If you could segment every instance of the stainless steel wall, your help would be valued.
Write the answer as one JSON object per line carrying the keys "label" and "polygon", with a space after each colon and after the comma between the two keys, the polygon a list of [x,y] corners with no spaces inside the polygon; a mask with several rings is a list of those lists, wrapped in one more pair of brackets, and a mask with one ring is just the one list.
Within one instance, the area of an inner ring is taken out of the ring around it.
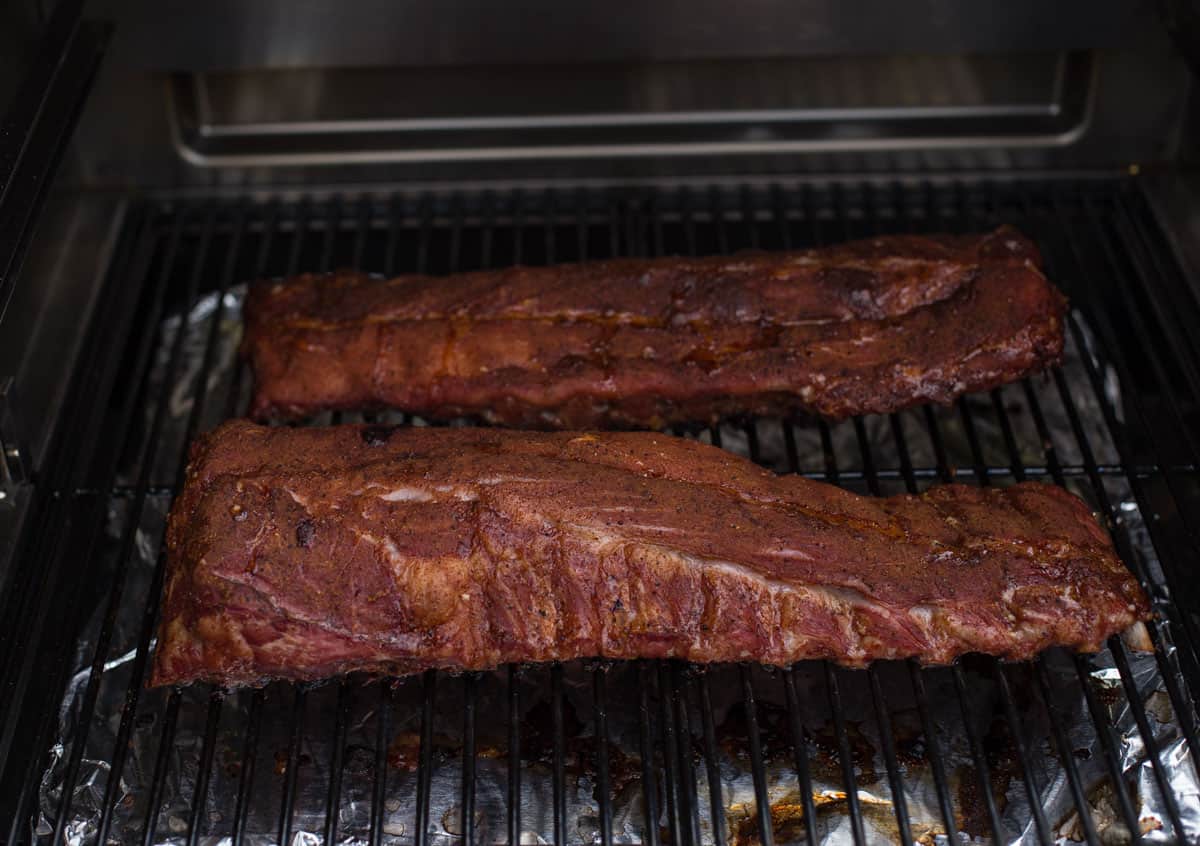
{"label": "stainless steel wall", "polygon": [[1152,2],[865,2],[576,2],[371,2],[153,3],[142,0],[96,0],[87,14],[114,19],[117,29],[106,66],[80,130],[69,178],[77,185],[166,187],[326,182],[627,179],[703,175],[1124,167],[1170,161],[1177,153],[1191,79]]}

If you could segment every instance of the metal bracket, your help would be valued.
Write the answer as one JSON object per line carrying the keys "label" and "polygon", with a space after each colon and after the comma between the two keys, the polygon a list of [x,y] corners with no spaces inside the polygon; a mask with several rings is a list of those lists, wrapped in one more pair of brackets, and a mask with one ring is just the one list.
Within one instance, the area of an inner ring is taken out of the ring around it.
{"label": "metal bracket", "polygon": [[0,506],[13,504],[17,487],[32,480],[33,470],[30,451],[18,424],[18,416],[15,406],[15,383],[10,377],[0,383]]}

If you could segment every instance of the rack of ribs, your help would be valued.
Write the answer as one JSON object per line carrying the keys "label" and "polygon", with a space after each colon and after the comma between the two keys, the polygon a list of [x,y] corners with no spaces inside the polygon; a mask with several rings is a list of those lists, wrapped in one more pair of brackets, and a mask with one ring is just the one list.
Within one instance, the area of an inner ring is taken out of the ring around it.
{"label": "rack of ribs", "polygon": [[400,675],[431,668],[478,670],[512,662],[675,657],[694,662],[750,661],[783,666],[802,659],[827,659],[855,668],[879,659],[913,658],[941,665],[972,651],[1020,661],[1054,645],[1088,652],[1150,613],[1147,599],[1084,502],[1059,487],[1034,481],[996,489],[947,484],[919,494],[872,499],[796,475],[779,476],[718,448],[656,433],[545,433],[463,428],[401,428],[351,425],[323,428],[264,427],[237,420],[199,438],[168,524],[166,586],[152,684],[256,685],[273,678],[318,679],[355,671]]}
{"label": "rack of ribs", "polygon": [[246,300],[243,350],[256,376],[252,414],[260,419],[306,417],[322,410],[393,408],[436,419],[466,416],[515,427],[544,429],[653,428],[739,415],[816,415],[838,420],[856,414],[890,412],[924,402],[948,403],[961,394],[995,387],[1060,362],[1066,301],[1042,274],[1037,247],[1010,227],[982,235],[888,236],[819,249],[696,258],[619,259],[599,262],[387,279],[351,271],[253,283]]}

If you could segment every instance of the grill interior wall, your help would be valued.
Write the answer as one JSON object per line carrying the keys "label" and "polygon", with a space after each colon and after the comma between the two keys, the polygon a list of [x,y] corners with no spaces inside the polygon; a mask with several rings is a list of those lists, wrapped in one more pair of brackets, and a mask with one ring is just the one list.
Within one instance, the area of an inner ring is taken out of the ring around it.
{"label": "grill interior wall", "polygon": [[[39,785],[60,725],[52,706],[30,741],[39,754],[21,780],[15,806],[45,840],[62,837],[75,807],[93,800],[101,809],[85,830],[127,841],[225,836],[286,842],[299,830],[376,842],[518,842],[522,831],[546,831],[557,842],[612,842],[628,828],[648,844],[809,840],[821,830],[795,825],[765,774],[785,762],[794,774],[796,816],[845,820],[861,843],[882,815],[905,842],[948,829],[1006,840],[1005,805],[1028,801],[1036,839],[1050,839],[1067,821],[1042,814],[1039,754],[1053,755],[1063,767],[1083,838],[1099,843],[1102,824],[1089,809],[1102,785],[1085,782],[1068,738],[1072,717],[1055,703],[1077,693],[1095,727],[1115,818],[1137,831],[1139,798],[1117,771],[1121,742],[1108,721],[1114,698],[1132,708],[1169,832],[1200,816],[1197,796],[1177,796],[1134,679],[1130,651],[1118,637],[1109,643],[1120,685],[1096,689],[1087,660],[1055,653],[1032,665],[1004,665],[984,657],[937,670],[890,662],[860,673],[811,662],[782,673],[741,666],[707,673],[667,662],[516,668],[458,677],[435,673],[390,682],[349,679],[318,686],[271,685],[258,691],[144,690],[162,575],[162,519],[182,476],[189,438],[246,408],[250,378],[221,339],[240,283],[250,278],[351,266],[384,273],[430,273],[608,257],[794,248],[895,231],[975,231],[1008,221],[1033,237],[1044,252],[1049,276],[1073,301],[1069,340],[1080,353],[1069,367],[941,408],[842,422],[750,420],[682,432],[742,453],[780,472],[800,472],[873,495],[915,491],[945,480],[1004,485],[1030,478],[1061,484],[1085,498],[1113,530],[1119,550],[1155,600],[1161,619],[1151,626],[1167,721],[1177,724],[1195,761],[1196,725],[1189,694],[1200,682],[1195,646],[1200,640],[1200,591],[1188,570],[1196,555],[1200,341],[1191,330],[1200,314],[1134,182],[755,185],[742,188],[290,197],[146,203],[109,280],[138,296],[128,340],[88,366],[117,376],[110,403],[113,471],[63,495],[80,502],[87,519],[71,527],[78,583],[62,602],[82,631],[53,673],[83,666],[71,711],[60,716],[70,735],[55,765],[73,790],[39,796]],[[731,809],[720,780],[723,754],[745,760],[753,774],[754,801]],[[936,826],[909,815],[916,770],[927,771],[936,788]],[[994,689],[993,731],[981,731],[966,706],[971,688]],[[183,331],[158,332],[181,314],[203,321],[203,352],[188,358]],[[1046,752],[1029,747],[1020,724],[1029,700],[1044,720]],[[934,728],[930,708],[944,697],[961,702],[958,726]],[[817,771],[842,783],[841,795],[827,801],[808,789]],[[549,806],[532,808],[521,792],[537,779],[551,783]],[[947,770],[950,747],[966,749],[974,764],[968,777]],[[123,696],[119,721],[97,721],[96,702]],[[133,741],[153,748],[137,778],[127,773]],[[431,799],[446,777],[458,780],[457,800],[449,808]],[[879,751],[884,772],[865,772],[861,743]],[[578,814],[580,774],[595,801],[591,813]],[[216,290],[215,309],[197,318],[196,304]],[[613,820],[617,804],[641,809],[631,819]],[[187,758],[195,779],[172,780]],[[716,722],[716,702],[740,720]],[[363,419],[357,415],[325,415],[318,423]],[[870,801],[873,791],[892,797],[882,810]],[[1059,419],[1072,435],[1063,440],[1048,422]],[[126,792],[123,782],[145,782],[150,789]],[[1007,793],[994,787],[1001,773],[1012,780]],[[326,797],[321,808],[304,804],[314,792]],[[137,626],[117,625],[133,609]],[[824,713],[827,732],[811,720]]]}

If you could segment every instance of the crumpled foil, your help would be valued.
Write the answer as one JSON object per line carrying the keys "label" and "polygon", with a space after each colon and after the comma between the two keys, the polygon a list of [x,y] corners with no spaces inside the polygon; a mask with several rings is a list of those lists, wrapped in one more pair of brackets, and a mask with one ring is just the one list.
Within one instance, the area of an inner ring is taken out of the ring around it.
{"label": "crumpled foil", "polygon": [[[387,681],[353,678],[304,689],[282,684],[224,694],[199,685],[181,689],[175,722],[169,721],[171,691],[147,690],[131,678],[144,611],[158,601],[150,592],[172,485],[183,460],[189,418],[203,431],[245,404],[248,378],[235,379],[243,288],[203,297],[187,315],[178,368],[168,380],[169,353],[180,329],[179,313],[164,321],[140,436],[152,428],[156,397],[166,397],[161,443],[150,453],[150,487],[139,513],[136,495],[113,496],[105,540],[94,564],[116,573],[122,538],[132,531],[133,553],[65,829],[67,843],[94,843],[128,689],[139,696],[114,802],[109,843],[185,843],[196,798],[207,720],[216,719],[208,786],[198,818],[198,843],[227,844],[234,829],[250,711],[260,708],[253,776],[244,811],[243,843],[278,843],[283,792],[294,777],[290,844],[322,843],[331,808],[339,844],[367,842],[371,828],[380,714],[389,712],[381,825],[383,843],[415,843],[422,678]],[[610,810],[614,843],[641,843],[646,826],[641,764],[640,695],[648,699],[659,842],[680,842],[669,818],[662,745],[667,721],[681,742],[682,757],[671,758],[686,801],[695,803],[702,843],[715,843],[708,772],[719,776],[723,839],[730,844],[761,843],[747,733],[748,715],[739,668],[570,663],[563,668],[566,842],[597,843],[601,834],[594,696],[596,671],[603,673],[607,695]],[[1039,842],[1015,740],[999,697],[996,661],[970,657],[959,664],[968,684],[960,702],[949,667],[922,671],[935,733],[931,740],[923,731],[907,666],[896,662],[877,665],[913,835],[923,843],[986,842],[991,834],[964,719],[984,746],[993,797],[1009,844]],[[793,670],[812,779],[818,843],[849,844],[853,837],[824,665],[805,663]],[[867,672],[834,669],[867,843],[898,839],[894,804]],[[554,842],[551,670],[531,666],[520,670],[520,843]],[[1053,650],[1043,658],[1054,702],[1103,843],[1129,842],[1107,774],[1105,759],[1072,657]],[[804,825],[783,674],[776,669],[749,668],[776,843],[804,842]],[[1112,655],[1107,650],[1086,660],[1084,678],[1112,722],[1119,761],[1148,843],[1177,842]],[[507,670],[476,676],[475,842],[506,843],[509,707]],[[1031,665],[1002,667],[1016,702],[1020,737],[1051,835],[1061,844],[1084,838]],[[433,712],[428,842],[440,846],[462,842],[464,678],[439,674]],[[1127,651],[1138,696],[1146,708],[1167,778],[1189,831],[1200,832],[1200,783],[1152,653]],[[42,782],[34,839],[49,841],[60,809],[67,761],[80,736],[80,710],[105,606],[99,598],[59,712],[59,729]],[[779,422],[762,420],[753,428],[721,426],[720,444],[784,473],[793,454],[807,474],[827,470],[820,432],[814,424],[790,426],[790,444]],[[1065,371],[1081,421],[1101,465],[1118,461],[1084,370],[1084,355],[1093,356],[1115,407],[1121,409],[1117,380],[1094,353],[1085,328],[1085,351],[1070,341]],[[1125,477],[1105,477],[1123,535],[1153,578],[1162,579],[1144,520]],[[1070,423],[1052,380],[1032,379],[1059,461],[1070,468],[1083,462]],[[888,418],[871,417],[862,422],[884,495],[904,491],[893,433]],[[1047,462],[1021,386],[1001,390],[1021,460],[1033,467]],[[967,399],[985,464],[1003,469],[1011,459],[991,399],[984,396]],[[866,493],[861,452],[853,423],[843,423],[828,433],[843,485]],[[968,477],[974,462],[959,410],[933,410],[951,464]],[[915,468],[935,467],[936,456],[921,409],[899,415]],[[939,745],[956,819],[954,833],[947,837],[927,749],[931,741]],[[663,691],[675,684],[686,695],[687,711],[663,710]],[[133,490],[141,459],[129,455],[119,484]],[[341,748],[341,789],[330,802],[331,762]],[[712,701],[712,748],[706,742],[701,686]],[[1074,474],[1067,485],[1098,507],[1085,477]],[[197,391],[210,337],[215,339],[203,391]],[[154,834],[147,839],[144,825],[154,800]],[[998,471],[994,483],[1009,484],[1013,476]],[[298,755],[288,756],[298,724]],[[345,737],[337,736],[339,708]]]}

